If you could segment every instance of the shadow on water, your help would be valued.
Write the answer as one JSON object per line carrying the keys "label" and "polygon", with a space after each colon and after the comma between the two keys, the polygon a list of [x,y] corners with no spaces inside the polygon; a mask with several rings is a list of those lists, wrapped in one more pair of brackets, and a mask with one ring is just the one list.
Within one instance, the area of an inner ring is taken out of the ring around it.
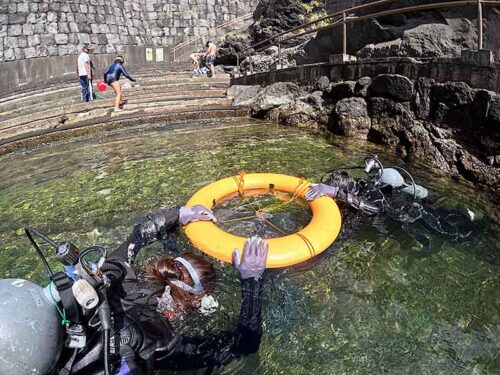
{"label": "shadow on water", "polygon": [[[487,224],[480,236],[467,243],[451,243],[429,233],[430,251],[423,251],[422,245],[404,231],[399,222],[349,217],[344,219],[344,233],[331,248],[310,262],[289,269],[270,272],[264,299],[264,333],[259,353],[231,364],[213,373],[234,374],[500,374],[500,274],[498,226]],[[57,240],[73,240],[80,248],[97,242],[112,249],[124,239],[133,226],[149,212],[183,202],[203,185],[242,171],[286,173],[318,181],[323,173],[335,167],[359,164],[367,154],[378,153],[388,166],[396,159],[374,146],[311,134],[300,129],[286,128],[263,122],[237,119],[183,123],[149,128],[133,128],[117,132],[75,139],[5,156],[0,159],[0,209],[2,213],[0,224],[0,276],[29,278],[38,282],[46,282],[43,268],[21,232],[27,223],[44,231]],[[208,316],[196,314],[178,328],[187,334],[204,334],[235,327],[240,305],[239,283],[231,265],[216,261],[219,278],[214,296],[219,303],[218,311]],[[498,209],[466,182],[454,180],[422,166],[406,165],[414,177],[429,188],[440,206],[451,209],[465,206],[479,216],[498,217]],[[274,215],[275,224],[291,232],[307,224],[308,207],[298,204]],[[161,243],[147,248],[138,258],[138,268],[164,252]],[[242,234],[268,230],[253,222],[238,226],[228,223],[227,229]],[[183,234],[179,233],[167,246],[181,250],[193,250]],[[227,221],[234,214],[229,207],[220,207],[227,210]]]}

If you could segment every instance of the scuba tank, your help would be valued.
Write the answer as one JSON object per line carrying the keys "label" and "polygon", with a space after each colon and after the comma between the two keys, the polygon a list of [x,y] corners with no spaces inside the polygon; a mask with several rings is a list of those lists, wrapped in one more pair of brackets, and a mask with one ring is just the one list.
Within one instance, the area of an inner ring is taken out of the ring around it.
{"label": "scuba tank", "polygon": [[56,365],[62,351],[64,330],[59,316],[55,306],[58,297],[57,293],[51,284],[45,289],[29,281],[20,279],[2,279],[0,285],[0,374],[12,375],[41,374],[49,373]]}

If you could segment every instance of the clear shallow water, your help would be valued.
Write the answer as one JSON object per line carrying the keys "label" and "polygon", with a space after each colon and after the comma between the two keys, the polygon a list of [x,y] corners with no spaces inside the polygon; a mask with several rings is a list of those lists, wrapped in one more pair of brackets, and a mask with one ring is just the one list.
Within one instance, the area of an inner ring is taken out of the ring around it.
{"label": "clear shallow water", "polygon": [[[366,219],[334,254],[328,254],[314,267],[302,272],[288,270],[269,279],[266,285],[264,308],[264,333],[260,353],[220,369],[220,373],[296,374],[500,374],[500,267],[497,230],[489,225],[479,238],[467,244],[451,244],[431,236],[432,255],[422,256],[420,246],[395,223],[385,223],[389,234],[382,234]],[[77,139],[26,152],[20,152],[0,158],[0,277],[23,277],[45,282],[44,270],[22,233],[22,226],[30,224],[59,240],[70,239],[81,247],[97,242],[113,248],[124,239],[134,225],[149,212],[183,202],[199,188],[212,181],[240,172],[276,172],[304,176],[314,181],[331,168],[359,163],[369,153],[383,151],[366,145],[307,133],[298,129],[280,127],[265,123],[239,119],[213,122],[179,124],[151,129],[132,128],[125,131]],[[210,317],[195,316],[181,328],[194,335],[235,327],[240,304],[239,285],[231,266],[217,263],[220,277],[216,297],[222,307]],[[428,171],[407,166],[420,182],[430,187],[439,204],[451,208],[461,203],[478,214],[497,215],[497,211],[469,186]],[[150,246],[139,258],[140,265],[162,252],[159,246]],[[191,249],[181,233],[176,245],[182,249]]]}

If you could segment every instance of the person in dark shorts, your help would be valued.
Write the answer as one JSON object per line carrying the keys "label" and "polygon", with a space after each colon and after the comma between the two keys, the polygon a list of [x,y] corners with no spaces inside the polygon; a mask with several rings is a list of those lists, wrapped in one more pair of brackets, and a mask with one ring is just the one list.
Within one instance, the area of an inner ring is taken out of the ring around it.
{"label": "person in dark shorts", "polygon": [[131,81],[133,82],[137,81],[131,77],[128,73],[123,65],[124,61],[123,57],[118,56],[105,72],[104,75],[104,80],[108,85],[112,87],[116,95],[115,100],[115,104],[114,111],[121,111],[120,107],[122,96],[122,90],[121,86],[118,82],[122,74]]}
{"label": "person in dark shorts", "polygon": [[206,56],[206,64],[209,68],[211,73],[211,77],[215,77],[215,67],[214,67],[217,51],[217,47],[213,42],[209,41],[206,44],[207,49]]}

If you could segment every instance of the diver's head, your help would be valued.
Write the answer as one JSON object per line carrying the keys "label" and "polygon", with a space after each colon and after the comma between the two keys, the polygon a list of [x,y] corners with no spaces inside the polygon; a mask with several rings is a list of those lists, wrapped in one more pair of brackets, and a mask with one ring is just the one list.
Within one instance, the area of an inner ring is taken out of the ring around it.
{"label": "diver's head", "polygon": [[[166,294],[168,291],[176,306],[169,306],[168,310],[176,316],[182,311],[187,312],[197,307],[204,295],[214,291],[216,277],[214,268],[211,263],[201,256],[189,252],[185,252],[176,258],[168,257],[163,257],[158,259],[146,268],[146,275],[149,280],[166,287]],[[168,314],[168,317],[172,317],[172,314]]]}
{"label": "diver's head", "polygon": [[124,62],[124,58],[121,56],[117,56],[114,61],[114,63],[122,64],[122,66]]}
{"label": "diver's head", "polygon": [[356,192],[356,181],[351,177],[347,171],[343,170],[335,170],[332,174],[328,182],[327,181],[328,185],[337,187],[341,190],[348,192]]}

